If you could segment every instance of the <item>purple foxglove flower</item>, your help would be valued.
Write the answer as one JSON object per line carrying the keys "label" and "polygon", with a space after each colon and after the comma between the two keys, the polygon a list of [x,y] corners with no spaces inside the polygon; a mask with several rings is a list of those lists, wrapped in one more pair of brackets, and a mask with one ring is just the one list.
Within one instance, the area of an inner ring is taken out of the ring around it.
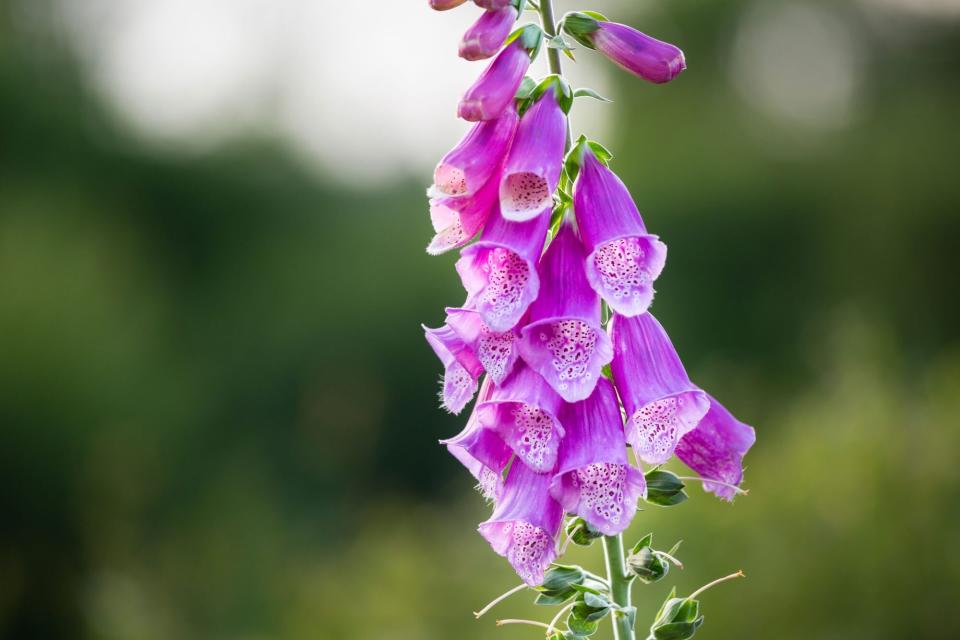
{"label": "purple foxglove flower", "polygon": [[459,47],[459,54],[462,58],[472,61],[490,58],[497,53],[509,35],[514,24],[518,17],[517,9],[509,4],[501,8],[485,11],[481,16],[468,30],[464,35]]}
{"label": "purple foxglove flower", "polygon": [[638,499],[647,496],[644,474],[628,463],[621,413],[615,392],[610,382],[602,377],[589,399],[566,405],[560,415],[566,432],[560,446],[557,470],[551,485],[551,493],[566,512],[578,515],[604,535],[616,535],[627,528],[636,512]]}
{"label": "purple foxglove flower", "polygon": [[498,118],[511,103],[531,62],[529,54],[522,44],[522,38],[518,38],[500,52],[476,81],[465,93],[458,106],[458,116],[468,121],[482,121]]}
{"label": "purple foxglove flower", "polygon": [[538,101],[523,115],[505,164],[500,186],[500,199],[502,215],[509,220],[522,221],[532,218],[551,205],[561,172],[567,127],[566,117],[551,88],[544,92]]}
{"label": "purple foxglove flower", "polygon": [[523,581],[530,586],[538,586],[543,583],[545,569],[556,559],[555,539],[563,518],[562,508],[549,494],[550,476],[535,473],[523,464],[512,464],[506,480],[502,498],[498,500],[491,518],[479,525],[478,531],[491,545],[495,552],[506,558]]}
{"label": "purple foxglove flower", "polygon": [[439,255],[452,249],[461,247],[469,243],[484,225],[492,212],[498,208],[498,194],[499,174],[495,174],[491,180],[475,194],[471,196],[436,198],[430,199],[430,216],[432,225],[436,233],[426,250],[429,255]]}
{"label": "purple foxglove flower", "polygon": [[627,414],[627,438],[637,455],[647,464],[662,464],[671,457],[679,440],[694,429],[709,409],[709,397],[691,382],[665,330],[649,312],[633,317],[615,315],[611,323],[611,337],[613,342],[614,354],[611,368],[617,389]]}
{"label": "purple foxglove flower", "polygon": [[446,322],[472,350],[488,375],[497,384],[501,384],[512,371],[518,358],[517,342],[518,337],[513,329],[503,332],[495,332],[489,328],[477,311],[471,309],[455,308],[448,308]]}
{"label": "purple foxglove flower", "polygon": [[431,8],[435,10],[442,11],[451,9],[464,4],[465,0],[428,0]]}
{"label": "purple foxglove flower", "polygon": [[599,20],[584,13],[571,13],[564,18],[563,27],[566,32],[585,46],[596,49],[620,67],[641,78],[654,83],[664,83],[673,79],[686,68],[684,56],[681,50],[674,45],[657,40],[627,25]]}
{"label": "purple foxglove flower", "polygon": [[496,332],[504,332],[515,326],[538,295],[541,283],[535,266],[543,247],[550,218],[548,209],[528,222],[512,222],[505,220],[496,210],[489,218],[479,241],[463,249],[456,267],[468,295],[466,306],[477,310],[489,328]]}
{"label": "purple foxglove flower", "polygon": [[727,501],[732,501],[736,491],[730,485],[739,486],[743,478],[742,459],[755,441],[755,432],[752,427],[739,421],[725,408],[711,396],[709,396],[709,410],[696,428],[682,437],[676,448],[676,454],[684,463],[705,479],[712,479],[725,483],[725,485],[707,482],[702,485],[704,489]]}
{"label": "purple foxglove flower", "polygon": [[674,45],[660,41],[626,25],[610,22],[600,22],[600,28],[592,34],[595,48],[620,67],[637,76],[654,83],[666,83],[673,79],[686,68],[684,56],[681,50]]}
{"label": "purple foxglove flower", "polygon": [[556,464],[560,440],[564,437],[564,430],[557,417],[563,401],[538,374],[526,367],[519,366],[504,384],[494,389],[489,400],[477,405],[478,418],[483,427],[499,434],[505,443],[514,451],[521,462],[538,473],[549,474]]}
{"label": "purple foxglove flower", "polygon": [[[498,500],[502,497],[503,485],[502,473],[513,456],[513,452],[495,432],[482,427],[478,419],[476,407],[462,432],[454,437],[441,441],[452,455],[466,467],[478,482],[477,488],[487,500]],[[487,376],[481,385],[477,400],[477,405],[488,400],[494,388],[491,380]]]}
{"label": "purple foxglove flower", "polygon": [[654,294],[653,283],[663,270],[666,258],[667,247],[654,235],[648,234],[639,212],[625,185],[612,171],[598,160],[586,144],[582,164],[575,184],[574,207],[581,236],[587,253],[586,264],[587,278],[594,290],[604,298],[612,309],[621,315],[632,316],[645,312],[652,302]]}
{"label": "purple foxglove flower", "polygon": [[474,0],[475,4],[480,7],[489,10],[494,10],[503,8],[514,4],[514,0]]}
{"label": "purple foxglove flower", "polygon": [[570,221],[564,221],[556,237],[549,246],[539,264],[541,287],[540,294],[530,308],[527,325],[522,329],[519,349],[521,356],[530,367],[537,372],[568,402],[575,402],[587,398],[593,391],[601,374],[602,367],[611,361],[613,354],[610,341],[600,324],[600,299],[590,286],[584,274],[584,252]]}
{"label": "purple foxglove flower", "polygon": [[513,105],[507,104],[497,118],[477,123],[454,148],[441,159],[434,171],[434,181],[429,191],[430,196],[469,196],[478,192],[497,172],[501,166],[509,148],[518,124],[519,118]]}
{"label": "purple foxglove flower", "polygon": [[477,389],[477,380],[483,372],[483,366],[470,348],[451,327],[445,325],[436,329],[423,327],[428,342],[444,366],[445,370],[440,396],[442,406],[452,413],[458,414],[472,398]]}

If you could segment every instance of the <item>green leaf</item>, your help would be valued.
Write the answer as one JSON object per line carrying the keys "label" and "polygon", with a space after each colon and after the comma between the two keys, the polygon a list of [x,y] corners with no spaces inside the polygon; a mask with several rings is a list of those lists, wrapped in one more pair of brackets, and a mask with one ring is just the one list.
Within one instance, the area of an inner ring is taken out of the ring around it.
{"label": "green leaf", "polygon": [[603,96],[594,90],[589,88],[580,88],[574,91],[574,98],[583,97],[590,97],[603,102],[611,102],[613,101]]}

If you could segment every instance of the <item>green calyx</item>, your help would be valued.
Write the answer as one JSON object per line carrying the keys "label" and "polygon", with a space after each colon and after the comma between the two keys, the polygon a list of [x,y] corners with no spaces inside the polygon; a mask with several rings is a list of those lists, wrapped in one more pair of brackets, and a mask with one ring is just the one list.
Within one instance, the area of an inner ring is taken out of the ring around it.
{"label": "green calyx", "polygon": [[594,48],[591,35],[600,28],[600,22],[606,20],[605,16],[596,12],[588,11],[572,12],[565,15],[561,22],[561,29],[582,45],[592,49]]}
{"label": "green calyx", "polygon": [[533,24],[527,24],[511,33],[505,42],[505,46],[509,45],[515,41],[519,41],[520,45],[526,50],[532,60],[536,58],[542,46],[544,38],[544,32],[540,26]]}
{"label": "green calyx", "polygon": [[530,97],[533,101],[537,101],[548,91],[552,91],[555,99],[565,114],[569,114],[569,112],[572,107],[574,99],[574,94],[568,83],[560,75],[552,74],[545,77],[533,91]]}
{"label": "green calyx", "polygon": [[611,153],[599,143],[588,139],[582,135],[576,142],[566,156],[564,163],[564,175],[566,180],[570,185],[574,184],[587,152],[592,153],[602,165],[608,166],[610,161],[613,157]]}
{"label": "green calyx", "polygon": [[686,485],[673,473],[655,468],[645,474],[647,489],[646,502],[660,506],[675,506],[687,500],[688,496],[684,490]]}

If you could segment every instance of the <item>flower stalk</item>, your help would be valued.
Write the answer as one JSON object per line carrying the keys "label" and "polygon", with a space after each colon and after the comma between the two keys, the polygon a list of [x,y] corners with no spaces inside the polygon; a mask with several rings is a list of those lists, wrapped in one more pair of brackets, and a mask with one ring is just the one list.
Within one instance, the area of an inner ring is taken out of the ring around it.
{"label": "flower stalk", "polygon": [[[614,536],[603,536],[605,562],[611,596],[614,603],[623,609],[631,606],[631,579],[627,574],[625,566],[624,547],[621,533]],[[623,612],[615,612],[611,617],[613,625],[615,640],[635,640],[635,632],[630,620]]]}

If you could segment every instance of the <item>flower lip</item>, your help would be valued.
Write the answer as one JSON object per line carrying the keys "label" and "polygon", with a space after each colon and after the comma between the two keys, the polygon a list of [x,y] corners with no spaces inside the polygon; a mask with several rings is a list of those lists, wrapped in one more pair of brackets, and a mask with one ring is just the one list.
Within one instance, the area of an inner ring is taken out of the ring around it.
{"label": "flower lip", "polygon": [[656,235],[646,234],[642,235],[618,235],[598,245],[587,257],[585,264],[587,278],[591,286],[615,312],[627,316],[639,315],[649,308],[655,295],[654,282],[661,274],[665,266],[667,247]]}
{"label": "flower lip", "polygon": [[517,336],[514,330],[496,332],[489,328],[476,310],[463,308],[446,308],[447,323],[472,349],[489,377],[497,384],[502,384],[506,378],[513,370],[519,356],[517,348]]}
{"label": "flower lip", "polygon": [[521,331],[519,346],[521,355],[527,364],[545,378],[566,402],[575,402],[586,399],[593,391],[596,384],[602,377],[601,368],[610,362],[613,356],[613,349],[609,338],[597,323],[573,316],[555,316],[528,323]]}
{"label": "flower lip", "polygon": [[688,433],[695,429],[709,409],[708,395],[696,388],[683,391],[648,402],[629,415],[626,431],[628,440],[636,453],[645,463],[656,465],[666,463],[672,456],[679,441]]}
{"label": "flower lip", "polygon": [[478,379],[483,371],[482,365],[468,345],[448,325],[434,329],[423,326],[427,341],[445,368],[440,396],[442,406],[452,413],[458,414],[472,398],[477,389]]}

